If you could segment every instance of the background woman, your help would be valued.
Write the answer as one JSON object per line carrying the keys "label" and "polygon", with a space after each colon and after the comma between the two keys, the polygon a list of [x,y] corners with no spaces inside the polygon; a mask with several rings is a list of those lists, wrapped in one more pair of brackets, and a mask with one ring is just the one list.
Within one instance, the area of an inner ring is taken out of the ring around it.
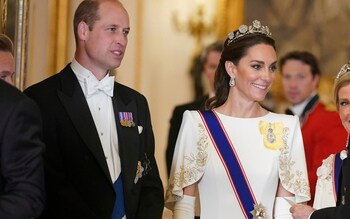
{"label": "background woman", "polygon": [[[338,154],[333,154],[323,161],[322,165],[317,172],[318,178],[315,195],[314,208],[305,205],[301,206],[295,205],[291,209],[294,218],[307,219],[329,219],[334,218],[341,219],[345,219],[349,218],[350,212],[350,162],[348,157],[349,145],[349,138],[343,151]],[[336,107],[345,130],[350,134],[350,60],[347,64],[343,65],[340,71],[337,75],[334,83],[334,87],[333,91]],[[315,211],[316,210],[313,208],[320,209]]]}

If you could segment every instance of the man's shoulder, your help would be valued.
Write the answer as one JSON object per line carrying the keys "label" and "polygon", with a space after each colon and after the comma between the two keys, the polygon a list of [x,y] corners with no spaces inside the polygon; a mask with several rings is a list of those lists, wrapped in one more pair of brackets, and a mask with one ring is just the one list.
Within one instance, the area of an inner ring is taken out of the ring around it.
{"label": "man's shoulder", "polygon": [[43,95],[44,95],[51,92],[52,91],[56,91],[57,89],[60,85],[62,76],[65,75],[66,78],[68,75],[68,79],[66,80],[71,80],[70,75],[69,77],[70,74],[73,79],[75,77],[73,72],[70,67],[70,65],[69,63],[66,67],[59,72],[44,79],[30,86],[24,90],[24,93],[28,94],[29,93],[37,93]]}
{"label": "man's shoulder", "polygon": [[15,102],[18,100],[27,98],[20,90],[13,86],[1,80],[0,81],[0,100],[1,104],[8,104],[11,102]]}
{"label": "man's shoulder", "polygon": [[132,88],[118,82],[116,82],[116,86],[115,87],[117,94],[121,94],[119,96],[123,98],[126,95],[132,99],[142,99],[146,100],[146,97],[138,91]]}
{"label": "man's shoulder", "polygon": [[327,116],[331,115],[338,116],[338,114],[334,105],[333,107],[332,104],[326,104],[322,102],[318,102],[313,111],[313,112],[316,116],[317,115],[323,116],[321,115]]}
{"label": "man's shoulder", "polygon": [[205,103],[208,98],[209,97],[205,96],[204,97],[196,99],[196,100],[182,104],[175,106],[174,112],[175,111],[179,111],[183,112],[187,110],[199,110],[204,109],[205,105]]}

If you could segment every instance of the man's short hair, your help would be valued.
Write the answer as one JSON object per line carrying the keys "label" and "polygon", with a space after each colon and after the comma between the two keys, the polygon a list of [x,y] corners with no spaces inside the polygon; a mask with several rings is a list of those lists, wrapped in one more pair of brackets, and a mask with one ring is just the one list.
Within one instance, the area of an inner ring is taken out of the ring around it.
{"label": "man's short hair", "polygon": [[4,34],[0,34],[0,51],[9,52],[13,54],[13,45],[12,41],[8,36]]}
{"label": "man's short hair", "polygon": [[305,64],[309,66],[310,66],[311,72],[313,76],[320,75],[321,75],[321,73],[318,62],[315,56],[311,53],[307,51],[291,51],[282,57],[279,62],[280,70],[281,72],[282,68],[288,60],[295,60],[300,61]]}

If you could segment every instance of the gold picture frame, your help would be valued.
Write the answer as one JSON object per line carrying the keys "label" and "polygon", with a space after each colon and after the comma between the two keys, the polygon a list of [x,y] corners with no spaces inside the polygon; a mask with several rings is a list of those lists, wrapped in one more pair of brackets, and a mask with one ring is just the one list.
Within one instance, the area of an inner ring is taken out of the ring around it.
{"label": "gold picture frame", "polygon": [[0,0],[0,9],[1,7],[0,16],[1,19],[0,32],[4,33],[9,36],[12,40],[14,44],[14,56],[16,64],[16,71],[14,80],[15,84],[20,90],[24,90],[27,68],[27,44],[28,38],[27,34],[28,30],[28,24],[30,0]]}

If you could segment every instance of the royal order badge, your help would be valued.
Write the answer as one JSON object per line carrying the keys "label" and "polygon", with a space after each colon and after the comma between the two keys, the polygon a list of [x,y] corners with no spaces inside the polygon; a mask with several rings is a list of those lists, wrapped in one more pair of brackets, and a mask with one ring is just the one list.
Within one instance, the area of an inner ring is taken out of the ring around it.
{"label": "royal order badge", "polygon": [[254,204],[254,211],[253,209],[250,213],[253,215],[253,219],[265,219],[266,217],[266,211],[264,207],[259,203],[260,204]]}
{"label": "royal order badge", "polygon": [[284,148],[283,134],[284,132],[284,126],[282,122],[272,123],[265,122],[260,120],[259,125],[259,131],[263,138],[263,143],[265,147],[266,148],[272,150],[276,150]]}

